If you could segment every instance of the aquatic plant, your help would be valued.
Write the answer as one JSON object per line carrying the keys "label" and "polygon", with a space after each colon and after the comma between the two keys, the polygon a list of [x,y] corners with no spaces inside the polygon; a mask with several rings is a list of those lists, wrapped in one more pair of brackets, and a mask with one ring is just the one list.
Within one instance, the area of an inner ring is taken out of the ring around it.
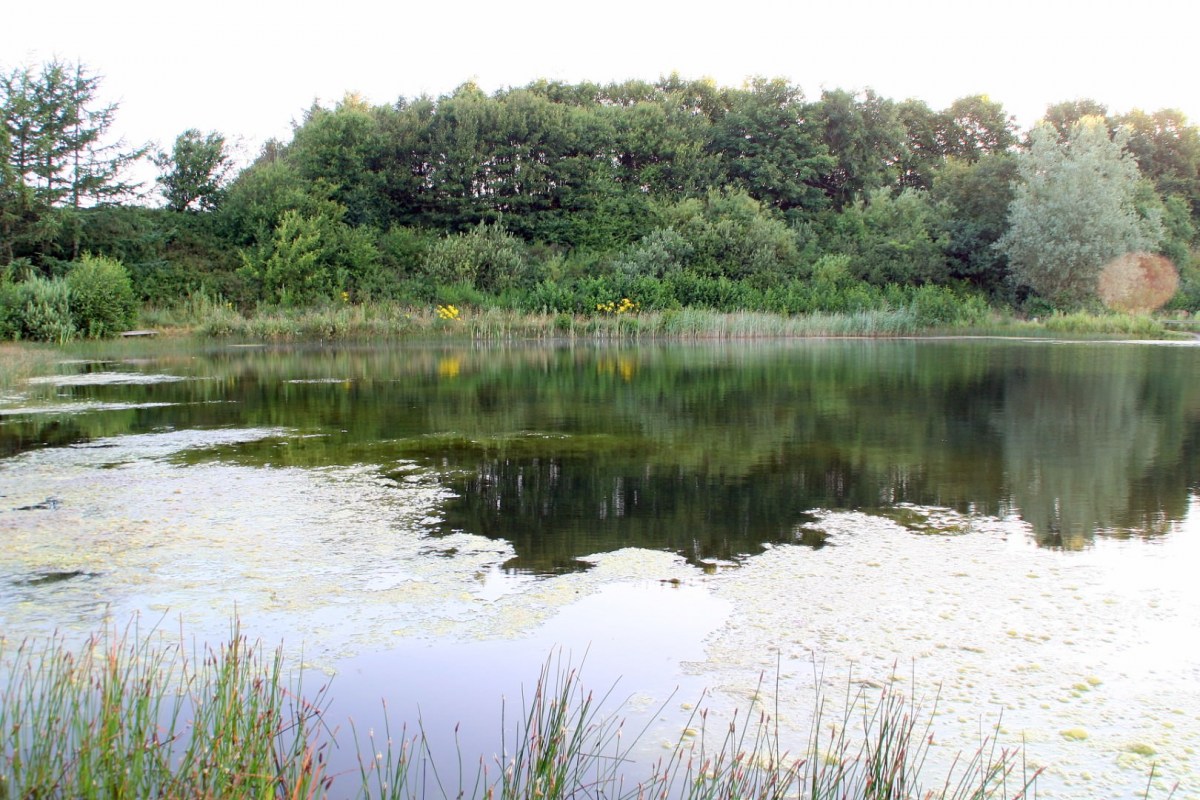
{"label": "aquatic plant", "polygon": [[162,641],[157,629],[143,636],[135,622],[122,633],[108,632],[91,636],[76,650],[58,636],[42,642],[26,640],[9,654],[0,640],[0,662],[8,677],[0,693],[0,797],[316,797],[331,785],[323,767],[322,721],[324,689],[307,701],[299,683],[286,678],[280,650],[268,657],[260,643],[251,643],[234,623],[226,644],[189,655],[181,644]]}
{"label": "aquatic plant", "polygon": [[[432,796],[498,799],[588,797],[625,798],[827,798],[872,800],[1025,798],[1035,788],[1039,771],[1026,772],[1021,750],[999,749],[994,737],[984,737],[974,754],[959,760],[933,789],[923,783],[934,711],[889,686],[875,698],[850,681],[841,717],[829,723],[826,698],[818,691],[810,735],[802,753],[785,752],[774,716],[767,712],[717,725],[711,740],[708,711],[695,711],[669,754],[647,768],[632,757],[645,730],[626,736],[619,707],[585,689],[575,668],[559,655],[547,660],[512,729],[502,718],[505,739],[497,755],[466,770],[460,748],[455,775],[440,772],[423,725],[394,739],[385,708],[381,740],[370,730],[364,739],[351,723],[359,773],[330,774],[325,755],[337,736],[328,726],[328,684],[306,700],[299,678],[287,675],[278,649],[273,657],[242,635],[235,621],[227,643],[196,656],[155,629],[143,636],[134,623],[123,632],[93,636],[74,650],[59,636],[40,643],[27,641],[8,653],[0,640],[0,664],[8,676],[0,691],[0,797],[89,797],[316,798],[352,796],[393,800]],[[357,786],[333,788],[336,780],[357,777]]]}

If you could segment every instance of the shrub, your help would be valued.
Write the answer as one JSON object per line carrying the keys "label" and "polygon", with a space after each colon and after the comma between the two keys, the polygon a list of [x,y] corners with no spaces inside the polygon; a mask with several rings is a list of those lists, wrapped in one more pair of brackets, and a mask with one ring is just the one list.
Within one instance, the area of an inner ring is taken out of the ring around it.
{"label": "shrub", "polygon": [[482,291],[498,292],[521,285],[525,276],[527,264],[521,243],[499,225],[482,224],[464,233],[446,237],[430,248],[423,263],[424,271],[432,282],[445,285],[460,283],[469,284]]}
{"label": "shrub", "polygon": [[129,274],[121,262],[108,258],[85,254],[80,262],[70,269],[66,277],[66,285],[69,289],[69,309],[76,328],[88,338],[100,338],[114,334],[131,326],[136,318],[136,302]]}
{"label": "shrub", "polygon": [[0,340],[10,340],[19,338],[22,326],[21,299],[21,292],[16,284],[0,280]]}
{"label": "shrub", "polygon": [[15,313],[6,313],[7,324],[12,326],[12,338],[64,343],[75,337],[77,331],[72,317],[70,303],[70,291],[66,282],[61,279],[49,279],[36,276],[16,285],[6,292],[15,302]]}

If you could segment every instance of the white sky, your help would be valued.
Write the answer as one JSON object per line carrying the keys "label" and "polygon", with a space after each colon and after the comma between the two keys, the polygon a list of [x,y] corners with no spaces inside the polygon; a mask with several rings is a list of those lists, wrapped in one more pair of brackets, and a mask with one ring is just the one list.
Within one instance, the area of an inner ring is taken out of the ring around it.
{"label": "white sky", "polygon": [[895,101],[917,96],[939,110],[958,97],[982,92],[1001,102],[1024,128],[1037,119],[1049,103],[1082,97],[1095,97],[1115,112],[1180,107],[1194,124],[1200,122],[1200,89],[1194,48],[1197,14],[1185,0],[1147,0],[1120,4],[1104,0],[1022,0],[986,4],[964,0],[747,0],[718,4],[623,0],[589,4],[560,0],[413,2],[409,0],[314,2],[307,0],[197,0],[47,0],[41,3],[6,0],[0,19],[0,69],[39,63],[53,57],[82,62],[103,77],[104,100],[121,103],[114,130],[132,144],[152,140],[168,147],[176,135],[191,126],[245,139],[248,157],[269,137],[289,138],[292,123],[316,99],[329,104],[352,90],[379,104],[427,93],[437,96],[472,78],[488,91],[544,77],[563,81],[653,79],[672,71],[737,86],[749,75],[784,76],[815,99],[823,88],[871,88]]}

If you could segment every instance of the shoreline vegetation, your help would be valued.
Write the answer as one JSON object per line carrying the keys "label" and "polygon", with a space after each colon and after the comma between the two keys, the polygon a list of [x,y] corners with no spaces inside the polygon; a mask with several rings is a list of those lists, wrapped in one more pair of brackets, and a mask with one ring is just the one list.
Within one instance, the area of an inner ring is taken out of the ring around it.
{"label": "shoreline vegetation", "polygon": [[[635,747],[646,732],[627,731],[621,709],[584,687],[578,669],[552,653],[516,715],[503,721],[496,755],[481,754],[476,768],[459,751],[457,769],[438,771],[425,729],[394,728],[386,718],[382,731],[358,731],[350,720],[346,737],[330,712],[332,683],[310,692],[280,655],[247,638],[233,621],[228,640],[198,652],[156,629],[143,633],[134,622],[123,631],[105,631],[72,648],[60,637],[14,644],[0,639],[0,666],[8,670],[0,689],[0,797],[149,797],[408,798],[431,796],[478,798],[777,798],[1022,798],[1034,791],[1040,770],[1027,765],[1022,751],[1001,749],[993,736],[983,736],[975,753],[958,755],[949,773],[932,781],[923,773],[935,712],[891,686],[872,696],[849,680],[842,710],[817,693],[811,734],[800,753],[785,752],[770,713],[756,708],[708,728],[707,711],[694,711],[668,753],[649,765],[634,761]],[[357,771],[330,765],[332,749],[348,746],[357,756]]]}
{"label": "shoreline vegetation", "polygon": [[[1176,110],[1114,112],[1086,97],[1051,105],[1040,122],[1022,132],[1000,103],[982,94],[957,99],[944,110],[861,91],[827,89],[811,99],[786,78],[752,78],[736,88],[674,75],[608,84],[538,81],[488,94],[469,81],[448,94],[374,105],[355,95],[304,110],[288,141],[268,141],[253,162],[238,170],[223,133],[188,129],[167,149],[104,147],[117,107],[100,104],[99,79],[85,65],[57,61],[0,70],[0,178],[12,191],[0,191],[0,340],[63,341],[110,337],[133,326],[144,307],[155,329],[174,323],[210,335],[282,340],[404,335],[451,328],[479,338],[566,336],[622,337],[888,336],[995,329],[1024,331],[1017,319],[1041,319],[1053,333],[1160,336],[1143,322],[1086,319],[1079,312],[1200,314],[1200,130]],[[124,179],[128,167],[147,158],[158,168],[156,192]]]}
{"label": "shoreline vegetation", "polygon": [[579,338],[605,340],[667,339],[876,338],[953,336],[958,335],[1033,337],[1051,336],[1153,338],[1187,338],[1187,332],[1169,329],[1160,319],[1145,315],[1070,313],[1054,312],[1044,319],[1025,320],[996,313],[974,315],[970,320],[941,321],[928,319],[919,308],[904,307],[843,313],[786,314],[756,311],[719,311],[689,308],[642,312],[586,314],[530,313],[500,308],[475,309],[442,305],[432,309],[382,303],[357,306],[298,309],[272,308],[247,314],[211,303],[179,312],[146,312],[141,319],[149,327],[212,339],[239,339],[273,341],[326,341],[427,336],[483,340]]}
{"label": "shoreline vegetation", "polygon": [[[305,308],[264,307],[245,314],[232,306],[200,296],[170,308],[145,308],[130,323],[160,339],[192,339],[196,341],[258,342],[275,344],[418,340],[469,342],[583,340],[613,343],[644,341],[755,340],[815,338],[914,338],[977,337],[1170,340],[1188,340],[1200,335],[1200,321],[1147,315],[1054,312],[1042,319],[1025,319],[994,311],[954,325],[925,322],[912,308],[858,312],[793,315],[751,311],[727,312],[688,308],[660,311],[583,314],[529,313],[508,309],[445,305],[423,307],[386,302]],[[10,388],[52,367],[69,339],[56,343],[0,340],[0,389]]]}

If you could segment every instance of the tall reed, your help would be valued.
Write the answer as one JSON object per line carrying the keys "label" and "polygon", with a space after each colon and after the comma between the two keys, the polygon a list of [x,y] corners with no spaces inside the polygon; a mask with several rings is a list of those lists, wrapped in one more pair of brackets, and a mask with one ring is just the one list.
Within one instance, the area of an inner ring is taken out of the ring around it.
{"label": "tall reed", "polygon": [[270,659],[259,644],[251,644],[234,624],[227,644],[188,656],[180,644],[155,644],[157,634],[142,636],[135,623],[121,633],[109,632],[91,637],[76,651],[57,636],[41,643],[24,641],[10,655],[0,645],[0,662],[8,672],[0,697],[0,797],[321,797],[331,783],[324,771],[321,719],[324,690],[317,692],[315,701],[304,700],[299,683],[288,682],[279,650]]}
{"label": "tall reed", "polygon": [[548,659],[512,726],[504,713],[500,750],[468,767],[456,739],[457,765],[437,761],[423,725],[411,737],[405,727],[394,740],[385,705],[382,738],[352,730],[360,768],[347,773],[331,774],[325,757],[337,738],[328,727],[327,685],[307,700],[299,680],[287,676],[279,650],[272,656],[242,635],[235,621],[226,644],[197,652],[167,640],[156,628],[144,637],[134,623],[123,632],[94,636],[74,650],[59,636],[41,644],[25,641],[9,652],[0,639],[0,666],[7,674],[0,688],[0,798],[307,798],[352,797],[409,800],[426,797],[543,800],[571,797],[675,800],[808,798],[812,800],[1018,800],[1034,792],[1039,772],[1027,773],[1021,750],[1000,749],[994,736],[983,738],[975,752],[956,761],[937,782],[926,784],[935,712],[889,685],[876,696],[849,682],[841,715],[831,714],[825,695],[817,692],[810,735],[795,755],[785,750],[776,717],[766,711],[710,726],[708,711],[696,711],[669,754],[650,765],[640,762],[636,751],[647,730],[627,734],[619,706],[584,689],[577,670],[559,657]]}

